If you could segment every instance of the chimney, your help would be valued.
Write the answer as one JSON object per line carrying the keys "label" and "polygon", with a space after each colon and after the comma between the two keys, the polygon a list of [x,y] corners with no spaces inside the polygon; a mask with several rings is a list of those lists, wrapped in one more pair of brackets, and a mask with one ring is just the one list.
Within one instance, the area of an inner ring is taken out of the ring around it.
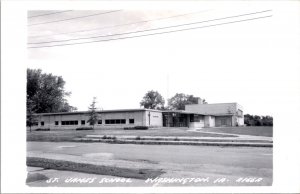
{"label": "chimney", "polygon": [[199,97],[197,98],[198,100],[198,104],[203,104],[203,100]]}

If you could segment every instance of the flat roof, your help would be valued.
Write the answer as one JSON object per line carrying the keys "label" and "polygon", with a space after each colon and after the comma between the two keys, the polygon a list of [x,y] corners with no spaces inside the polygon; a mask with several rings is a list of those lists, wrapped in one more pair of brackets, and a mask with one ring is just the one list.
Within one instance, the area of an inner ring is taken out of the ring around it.
{"label": "flat roof", "polygon": [[232,102],[228,103],[216,103],[202,104],[188,104],[184,106],[200,106],[198,105],[203,106],[209,106],[220,105],[224,104],[222,105],[229,104],[234,104],[242,108],[243,110],[243,106],[242,106],[236,102]]}
{"label": "flat roof", "polygon": [[190,111],[180,110],[165,110],[161,112],[166,113],[174,113],[189,114],[195,114],[202,115],[206,115],[208,114],[204,114]]}
{"label": "flat roof", "polygon": [[[162,112],[161,110],[149,109],[144,109],[140,108],[142,109],[123,109],[107,110],[98,110],[95,112],[100,113],[107,113],[124,112],[140,112],[147,111],[158,112]],[[65,112],[49,113],[36,113],[35,115],[47,116],[48,115],[71,115],[82,114],[86,114],[90,112],[88,111],[76,111],[72,112]]]}
{"label": "flat roof", "polygon": [[[225,116],[234,115],[231,113],[227,114],[206,114],[200,113],[196,111],[175,110],[165,110],[147,109],[141,108],[139,109],[123,109],[105,110],[97,110],[96,112],[101,114],[102,113],[108,113],[127,112],[138,112],[149,111],[154,112],[169,113],[173,113],[190,114],[206,115],[217,116]],[[42,116],[59,115],[72,115],[83,114],[87,114],[90,112],[88,111],[75,111],[73,112],[66,112],[48,113],[37,113],[33,115],[37,115]],[[226,103],[221,103],[224,104]],[[227,104],[229,104],[228,102]]]}

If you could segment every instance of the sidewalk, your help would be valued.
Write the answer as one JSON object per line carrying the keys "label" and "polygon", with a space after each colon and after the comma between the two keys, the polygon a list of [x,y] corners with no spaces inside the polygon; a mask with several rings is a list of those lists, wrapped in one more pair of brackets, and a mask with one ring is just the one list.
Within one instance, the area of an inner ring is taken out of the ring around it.
{"label": "sidewalk", "polygon": [[[261,147],[273,147],[273,142],[272,137],[254,136],[247,135],[229,134],[237,137],[184,137],[162,136],[132,136],[120,135],[116,136],[108,135],[88,135],[84,138],[75,138],[74,141],[83,142],[101,142],[106,143],[127,144],[151,144],[156,145],[154,144],[169,145],[192,145],[201,146],[199,145],[206,146],[238,146]],[[217,134],[226,134],[224,133],[206,132],[204,133]],[[194,132],[198,130],[193,130]]]}
{"label": "sidewalk", "polygon": [[[233,139],[243,139],[247,140],[245,139],[252,140],[250,139],[261,140],[272,141],[273,139],[273,137],[259,136],[245,135],[229,133],[212,132],[203,131],[200,129],[192,129],[187,131],[196,132],[211,134],[228,135],[238,136]],[[227,137],[223,137],[224,139],[229,138]]]}

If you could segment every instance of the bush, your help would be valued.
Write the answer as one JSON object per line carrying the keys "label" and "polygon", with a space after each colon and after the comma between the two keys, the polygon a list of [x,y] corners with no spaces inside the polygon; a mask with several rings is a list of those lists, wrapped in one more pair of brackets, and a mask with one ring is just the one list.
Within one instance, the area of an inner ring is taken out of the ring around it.
{"label": "bush", "polygon": [[124,130],[134,130],[134,127],[124,127]]}
{"label": "bush", "polygon": [[139,140],[141,140],[141,138],[142,137],[138,136],[134,139]]}
{"label": "bush", "polygon": [[136,129],[147,130],[149,128],[146,126],[135,126],[134,128]]}
{"label": "bush", "polygon": [[93,130],[93,128],[91,127],[78,127],[80,128],[76,128],[76,130]]}
{"label": "bush", "polygon": [[110,139],[115,140],[118,139],[114,136],[107,136],[105,135],[101,138],[104,139]]}
{"label": "bush", "polygon": [[124,130],[146,130],[150,128],[147,126],[135,126],[133,127],[124,127]]}
{"label": "bush", "polygon": [[34,131],[50,131],[50,128],[38,128]]}

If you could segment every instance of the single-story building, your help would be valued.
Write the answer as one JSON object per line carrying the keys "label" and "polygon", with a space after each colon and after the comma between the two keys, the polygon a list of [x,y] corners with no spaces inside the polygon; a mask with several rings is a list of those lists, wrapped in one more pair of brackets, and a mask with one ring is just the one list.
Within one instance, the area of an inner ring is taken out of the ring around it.
{"label": "single-story building", "polygon": [[198,97],[198,103],[196,104],[190,104],[185,106],[185,110],[188,111],[200,114],[207,115],[205,123],[205,127],[211,127],[232,126],[243,126],[244,122],[243,107],[237,103],[222,103],[208,104],[204,104],[202,100]]}
{"label": "single-story building", "polygon": [[[94,128],[119,128],[139,126],[156,127],[182,127],[197,128],[208,127],[231,126],[240,126],[244,125],[243,110],[241,106],[236,103],[205,104],[204,105],[199,97],[198,104],[194,104],[186,105],[185,110],[163,110],[141,109],[131,109],[107,110],[97,111],[98,117],[98,121]],[[74,129],[80,127],[85,127],[89,126],[88,120],[89,116],[88,111],[76,111],[78,112],[46,113],[36,114],[37,124],[31,128],[33,129],[40,128],[48,128],[52,130],[67,129]]]}

